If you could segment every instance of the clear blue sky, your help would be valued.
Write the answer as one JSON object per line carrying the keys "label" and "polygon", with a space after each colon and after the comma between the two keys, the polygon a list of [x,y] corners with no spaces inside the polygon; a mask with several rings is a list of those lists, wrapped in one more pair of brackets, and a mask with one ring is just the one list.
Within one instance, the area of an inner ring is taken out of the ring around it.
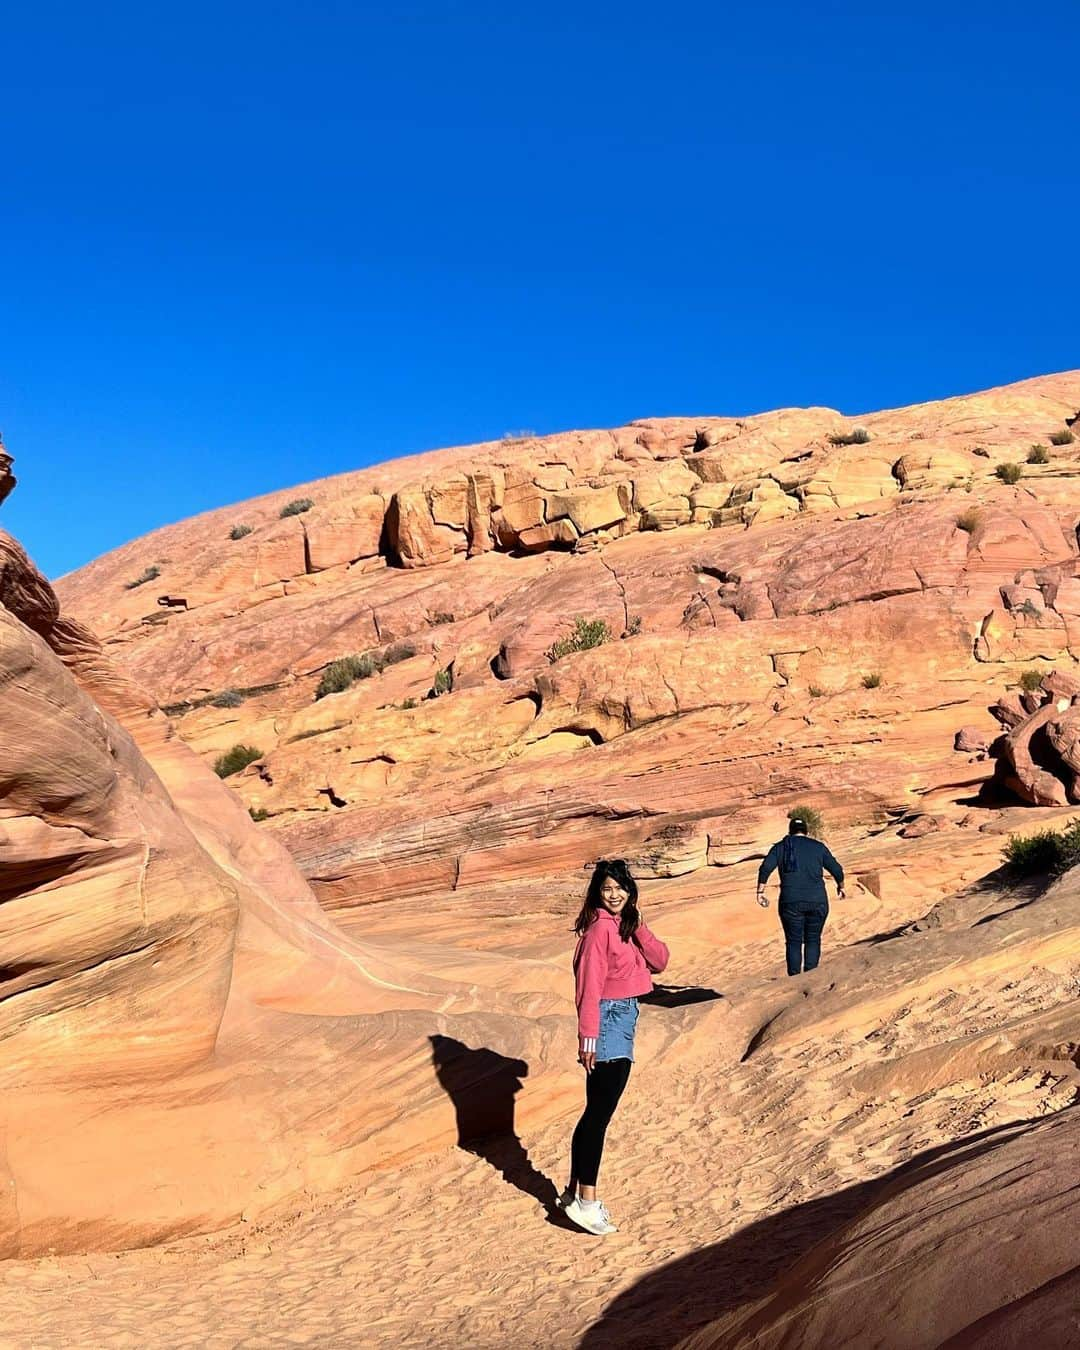
{"label": "clear blue sky", "polygon": [[1076,275],[1079,6],[984,3],[575,3],[308,3],[62,4],[4,5],[0,241],[0,426],[21,482],[0,517],[52,577],[160,524],[264,491],[436,445],[669,414],[742,413],[785,404],[826,403],[850,412],[938,397],[1077,365]]}

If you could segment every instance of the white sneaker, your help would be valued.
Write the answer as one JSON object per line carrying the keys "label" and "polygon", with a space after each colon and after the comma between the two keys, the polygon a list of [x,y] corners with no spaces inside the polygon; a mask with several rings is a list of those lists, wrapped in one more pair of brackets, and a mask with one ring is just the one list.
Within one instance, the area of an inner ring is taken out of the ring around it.
{"label": "white sneaker", "polygon": [[585,1204],[576,1196],[564,1207],[564,1212],[569,1219],[582,1229],[595,1235],[606,1235],[617,1231],[602,1203]]}
{"label": "white sneaker", "polygon": [[613,1233],[618,1231],[617,1226],[612,1222],[611,1217],[604,1204],[600,1201],[599,1208],[600,1214],[604,1222],[607,1226],[607,1232]]}

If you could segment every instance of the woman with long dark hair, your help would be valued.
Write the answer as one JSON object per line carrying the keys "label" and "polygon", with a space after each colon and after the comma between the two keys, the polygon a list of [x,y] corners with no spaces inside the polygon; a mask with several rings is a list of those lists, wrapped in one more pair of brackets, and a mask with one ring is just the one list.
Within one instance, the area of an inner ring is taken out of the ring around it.
{"label": "woman with long dark hair", "polygon": [[595,1190],[607,1127],[630,1076],[638,1011],[637,997],[652,990],[651,974],[663,971],[669,960],[668,948],[647,929],[638,909],[638,888],[624,860],[602,860],[596,863],[575,928],[579,938],[574,958],[579,1037],[579,1061],[586,1070],[586,1106],[572,1137],[570,1182],[558,1201],[569,1219],[586,1231],[599,1235],[617,1231]]}

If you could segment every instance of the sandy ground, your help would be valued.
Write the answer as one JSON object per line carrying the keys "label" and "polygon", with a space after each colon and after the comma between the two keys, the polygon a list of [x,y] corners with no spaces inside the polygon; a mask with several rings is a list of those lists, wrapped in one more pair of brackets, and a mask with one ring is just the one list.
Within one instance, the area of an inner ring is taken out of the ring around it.
{"label": "sandy ground", "polygon": [[[870,1187],[905,1161],[943,1144],[1039,1117],[1072,1104],[1077,1090],[1068,1076],[1018,1067],[917,1092],[909,1073],[904,1092],[852,1090],[857,1073],[933,1043],[1003,1026],[1080,996],[1078,968],[1005,968],[911,988],[911,996],[883,1015],[868,992],[826,1033],[809,1024],[740,1057],[731,1055],[732,1000],[759,1003],[792,986],[774,971],[781,943],[755,945],[762,973],[748,973],[740,991],[676,1010],[649,1005],[642,1018],[679,1019],[686,1025],[676,1051],[655,1062],[639,1061],[611,1130],[600,1190],[622,1231],[602,1240],[571,1229],[548,1206],[563,1183],[572,1116],[470,1152],[457,1147],[393,1172],[373,1174],[329,1200],[306,1196],[272,1219],[148,1250],[6,1263],[0,1271],[0,1346],[20,1350],[60,1347],[412,1347],[659,1347],[673,1345],[697,1327],[753,1296],[815,1241],[863,1207]],[[842,922],[822,970],[797,984],[827,1000],[857,949],[837,947]],[[707,988],[709,972],[703,965],[691,974]]]}

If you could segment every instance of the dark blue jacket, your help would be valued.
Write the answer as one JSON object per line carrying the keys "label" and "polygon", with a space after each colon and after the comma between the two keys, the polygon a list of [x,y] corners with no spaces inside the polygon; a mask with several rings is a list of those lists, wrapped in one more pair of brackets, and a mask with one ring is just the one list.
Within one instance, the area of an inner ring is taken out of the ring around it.
{"label": "dark blue jacket", "polygon": [[824,883],[823,870],[827,870],[842,887],[845,873],[825,844],[819,840],[805,835],[789,835],[772,846],[762,862],[758,874],[758,886],[763,885],[778,867],[780,875],[780,904],[790,904],[802,901],[826,905],[828,901]]}

